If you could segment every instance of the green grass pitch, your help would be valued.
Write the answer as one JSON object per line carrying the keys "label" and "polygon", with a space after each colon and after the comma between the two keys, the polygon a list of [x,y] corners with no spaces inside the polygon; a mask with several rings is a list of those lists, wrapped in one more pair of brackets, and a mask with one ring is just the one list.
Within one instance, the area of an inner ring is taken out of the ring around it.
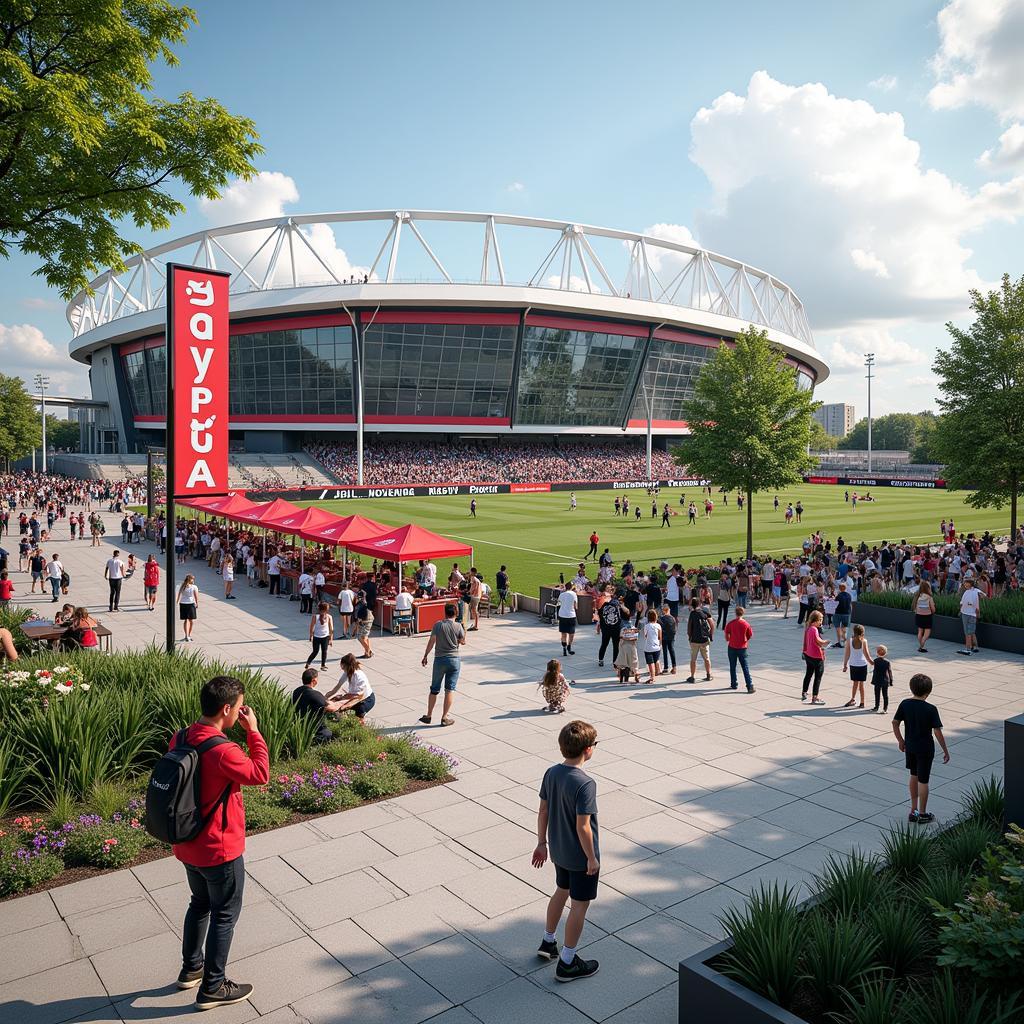
{"label": "green grass pitch", "polygon": [[[507,565],[513,590],[536,596],[539,584],[556,582],[560,571],[570,578],[588,548],[592,529],[600,536],[599,551],[608,546],[617,568],[628,556],[640,568],[666,560],[694,568],[745,552],[745,512],[739,513],[732,494],[726,506],[716,491],[713,518],[704,519],[699,488],[661,490],[659,508],[667,501],[679,512],[668,529],[650,515],[651,500],[643,489],[627,491],[631,507],[628,521],[613,515],[614,491],[577,491],[577,510],[569,511],[569,493],[477,495],[477,518],[469,516],[470,495],[310,502],[340,515],[361,514],[395,527],[411,522],[474,546],[474,562],[490,583],[502,562]],[[959,530],[1005,534],[1009,527],[1009,510],[975,510],[964,503],[966,492],[884,487],[872,491],[878,501],[858,504],[856,512],[843,499],[844,486],[806,484],[779,493],[780,509],[773,512],[773,492],[754,496],[754,551],[773,554],[798,551],[804,538],[818,528],[834,544],[839,535],[848,543],[880,543],[883,539],[938,543],[940,520],[952,516]],[[805,507],[802,524],[786,526],[783,515],[786,501],[799,499]],[[698,525],[690,527],[678,501],[681,493],[698,504]],[[446,580],[452,560],[437,560],[439,580]],[[634,522],[632,509],[639,503],[643,519]]]}

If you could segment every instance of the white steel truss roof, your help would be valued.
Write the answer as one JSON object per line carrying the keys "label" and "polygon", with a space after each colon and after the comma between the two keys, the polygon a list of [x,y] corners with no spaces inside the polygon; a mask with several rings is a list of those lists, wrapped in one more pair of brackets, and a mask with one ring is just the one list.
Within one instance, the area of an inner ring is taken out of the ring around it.
{"label": "white steel truss roof", "polygon": [[[338,272],[316,226],[325,224],[354,264],[345,227],[362,222],[380,222],[380,244],[361,270],[374,284],[430,281],[439,284],[512,285],[644,300],[714,313],[775,330],[815,347],[803,304],[789,286],[764,271],[701,248],[653,236],[574,223],[500,214],[439,211],[388,210],[287,216],[207,229],[154,247],[127,260],[124,272],[105,271],[74,297],[66,311],[75,337],[118,318],[163,307],[166,262],[179,262],[232,272],[230,292],[236,294],[277,288],[353,284]],[[481,255],[479,276],[471,280],[452,275],[427,238],[438,222],[480,226]],[[515,248],[520,265],[536,267],[527,278],[508,280],[501,245]],[[425,253],[431,277],[403,277],[400,256],[412,250],[421,262]],[[601,259],[596,249],[610,239],[619,243]]]}

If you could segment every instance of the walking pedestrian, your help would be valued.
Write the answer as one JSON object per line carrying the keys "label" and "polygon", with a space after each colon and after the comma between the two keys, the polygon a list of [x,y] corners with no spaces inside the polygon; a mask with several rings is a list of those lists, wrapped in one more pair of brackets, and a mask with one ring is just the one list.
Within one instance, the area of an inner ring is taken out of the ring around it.
{"label": "walking pedestrian", "polygon": [[[891,663],[887,658],[887,647],[879,644],[876,650],[876,656],[873,663],[872,680],[875,697],[874,712],[883,714],[888,712],[889,690],[893,682]],[[882,707],[880,711],[880,703],[882,703]]]}
{"label": "walking pedestrian", "polygon": [[618,597],[613,588],[609,587],[605,591],[610,595],[600,609],[597,616],[596,631],[600,633],[601,639],[598,655],[598,665],[603,667],[605,654],[610,643],[612,647],[612,657],[615,664],[619,651],[619,641],[622,624],[622,610]]}
{"label": "walking pedestrian", "polygon": [[588,560],[592,557],[596,560],[598,556],[598,550],[599,536],[595,529],[589,537],[589,548],[584,560]]}
{"label": "walking pedestrian", "polygon": [[852,687],[850,700],[843,706],[849,708],[855,706],[858,690],[860,697],[859,706],[862,710],[865,706],[865,685],[868,667],[872,665],[872,659],[868,649],[864,626],[858,623],[853,626],[852,637],[846,641],[843,664],[843,672],[849,671]]}
{"label": "walking pedestrian", "polygon": [[709,612],[702,606],[698,597],[692,597],[690,603],[690,611],[687,624],[687,632],[690,650],[689,676],[685,682],[692,684],[696,682],[695,674],[698,657],[703,659],[706,672],[705,681],[711,681],[710,644],[713,638],[715,628]]}
{"label": "walking pedestrian", "polygon": [[425,725],[431,723],[435,705],[443,683],[445,689],[441,726],[452,726],[454,722],[450,715],[461,666],[459,648],[466,643],[466,633],[462,625],[456,621],[457,607],[453,602],[445,605],[445,618],[433,625],[421,663],[425,668],[432,649],[434,653],[431,682],[426,714],[418,720]]}
{"label": "walking pedestrian", "polygon": [[659,620],[659,612],[654,608],[650,608],[647,614],[647,621],[643,627],[643,651],[649,674],[646,684],[652,684],[656,681],[662,650],[662,632]]}
{"label": "walking pedestrian", "polygon": [[177,600],[179,611],[179,619],[182,623],[183,633],[183,642],[194,642],[192,634],[197,617],[199,602],[199,590],[193,574],[187,574],[178,591]]}
{"label": "walking pedestrian", "polygon": [[509,578],[506,567],[503,563],[500,567],[495,577],[495,582],[497,594],[499,601],[499,614],[503,614],[508,603]]}
{"label": "walking pedestrian", "polygon": [[346,638],[353,634],[351,629],[352,619],[355,602],[355,594],[346,580],[339,592],[338,599],[338,605],[342,631],[341,636]]}
{"label": "walking pedestrian", "polygon": [[235,572],[235,563],[233,553],[229,550],[225,549],[223,555],[221,566],[221,573],[224,586],[224,595],[226,600],[234,600],[237,598],[232,594]]}
{"label": "walking pedestrian", "polygon": [[47,578],[51,588],[52,594],[52,603],[58,603],[61,592],[61,583],[65,573],[64,567],[60,561],[57,553],[53,553],[50,561],[46,566]]}
{"label": "walking pedestrian", "polygon": [[146,604],[150,611],[155,610],[160,574],[160,568],[155,554],[150,553],[144,566],[143,580],[144,584],[144,593]]}
{"label": "walking pedestrian", "polygon": [[371,638],[374,615],[369,602],[366,590],[359,591],[353,611],[353,637],[358,640],[363,649],[363,657],[368,659],[373,657],[371,642]]}
{"label": "walking pedestrian", "polygon": [[[199,810],[206,824],[194,839],[173,845],[174,856],[185,864],[191,899],[184,921],[182,947],[183,965],[176,983],[181,990],[199,987],[195,1004],[199,1011],[242,1002],[251,995],[254,985],[227,980],[225,973],[234,930],[242,908],[244,884],[245,813],[241,785],[265,785],[269,780],[268,747],[260,734],[255,712],[244,704],[244,682],[230,676],[216,676],[204,685],[200,695],[202,715],[195,724],[176,734],[171,743],[171,750],[186,744],[199,750]],[[247,754],[224,734],[238,722],[245,729]]]}
{"label": "walking pedestrian", "polygon": [[563,656],[575,654],[572,648],[577,622],[577,612],[578,602],[573,584],[570,582],[565,585],[565,589],[558,597],[558,623]]}
{"label": "walking pedestrian", "polygon": [[[588,723],[578,720],[569,723],[559,732],[558,744],[565,761],[548,769],[541,783],[537,827],[537,845],[531,858],[534,868],[541,868],[550,857],[555,867],[555,891],[549,901],[546,913],[543,939],[538,950],[538,958],[549,961],[557,959],[556,981],[567,982],[587,978],[598,972],[598,960],[583,960],[577,952],[590,902],[596,898],[600,868],[597,792],[597,782],[583,771],[583,767],[592,757],[598,741],[596,729]],[[571,899],[571,906],[565,928],[563,949],[559,952],[556,939],[556,931],[566,904]]]}
{"label": "walking pedestrian", "polygon": [[824,700],[818,697],[825,667],[825,653],[829,645],[827,639],[822,636],[820,629],[822,621],[822,612],[816,611],[811,614],[803,635],[802,656],[806,666],[803,680],[801,701],[806,702],[808,698],[808,691],[813,679],[812,704],[825,704]]}
{"label": "walking pedestrian", "polygon": [[729,611],[732,599],[733,581],[729,573],[723,572],[719,580],[717,600],[717,607],[716,628],[724,628],[729,620]]}
{"label": "walking pedestrian", "polygon": [[735,617],[725,625],[724,632],[727,644],[727,652],[729,664],[731,689],[738,690],[737,665],[741,667],[748,694],[755,692],[748,663],[748,644],[753,635],[752,628],[745,618],[746,609],[738,604],[735,609]]}
{"label": "walking pedestrian", "polygon": [[662,631],[662,648],[661,669],[662,673],[676,674],[677,668],[676,656],[674,646],[677,629],[677,621],[671,611],[670,605],[667,603],[662,605],[662,612],[658,620]]}
{"label": "walking pedestrian", "polygon": [[311,614],[313,610],[313,601],[314,579],[311,574],[304,570],[300,574],[297,581],[298,592],[300,600],[300,614]]}
{"label": "walking pedestrian", "polygon": [[310,622],[309,633],[312,649],[306,660],[305,668],[308,669],[319,653],[320,657],[321,669],[327,669],[328,648],[333,645],[333,636],[334,628],[333,619],[329,612],[329,605],[325,602],[321,602],[318,607],[317,613],[313,615]]}
{"label": "walking pedestrian", "polygon": [[979,651],[976,633],[982,595],[981,591],[976,587],[973,578],[965,578],[963,592],[960,598],[960,610],[965,639],[965,647],[956,653],[963,655],[970,655]]}
{"label": "walking pedestrian", "polygon": [[[909,684],[912,695],[901,702],[893,718],[892,726],[900,751],[904,753],[906,766],[910,773],[909,792],[912,806],[907,819],[914,824],[926,824],[935,820],[935,816],[927,811],[930,774],[935,753],[935,740],[939,741],[943,754],[943,764],[949,763],[950,755],[942,730],[942,724],[937,708],[926,700],[932,691],[933,683],[929,676],[919,673],[911,677]],[[904,724],[905,734],[900,734],[900,723]]]}
{"label": "walking pedestrian", "polygon": [[119,550],[115,549],[111,558],[107,560],[103,576],[108,580],[109,594],[108,611],[113,613],[119,611],[119,604],[122,586],[125,575],[125,566],[119,556]]}
{"label": "walking pedestrian", "polygon": [[620,683],[629,683],[631,676],[634,683],[639,683],[639,663],[637,649],[637,645],[640,634],[639,624],[640,616],[634,621],[627,608],[623,617],[619,639],[619,648],[613,663],[618,671],[618,679]]}

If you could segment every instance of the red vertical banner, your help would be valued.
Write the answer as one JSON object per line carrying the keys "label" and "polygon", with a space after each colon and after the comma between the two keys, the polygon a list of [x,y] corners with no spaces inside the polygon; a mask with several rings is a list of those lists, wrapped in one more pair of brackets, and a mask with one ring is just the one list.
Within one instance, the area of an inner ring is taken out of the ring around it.
{"label": "red vertical banner", "polygon": [[173,498],[223,494],[228,493],[229,405],[229,274],[200,268],[172,265],[168,267],[169,346],[173,415],[168,417],[168,426],[173,428],[173,469]]}

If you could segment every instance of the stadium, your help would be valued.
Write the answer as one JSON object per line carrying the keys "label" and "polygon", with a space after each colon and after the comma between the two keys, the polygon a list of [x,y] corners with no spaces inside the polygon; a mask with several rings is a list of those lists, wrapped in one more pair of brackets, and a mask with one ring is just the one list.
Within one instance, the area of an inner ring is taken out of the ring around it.
{"label": "stadium", "polygon": [[128,455],[162,445],[165,404],[163,327],[165,264],[177,261],[231,272],[230,412],[232,450],[251,453],[288,453],[333,440],[357,449],[361,482],[363,438],[425,438],[430,442],[565,441],[651,436],[660,450],[687,431],[681,410],[697,375],[716,347],[751,323],[765,328],[807,389],[827,378],[829,368],[816,350],[803,305],[791,288],[768,273],[687,243],[631,232],[510,215],[401,210],[297,215],[212,228],[161,244],[128,260],[125,272],[104,272],[68,304],[72,358],[89,366],[92,400],[83,410],[83,452]]}

